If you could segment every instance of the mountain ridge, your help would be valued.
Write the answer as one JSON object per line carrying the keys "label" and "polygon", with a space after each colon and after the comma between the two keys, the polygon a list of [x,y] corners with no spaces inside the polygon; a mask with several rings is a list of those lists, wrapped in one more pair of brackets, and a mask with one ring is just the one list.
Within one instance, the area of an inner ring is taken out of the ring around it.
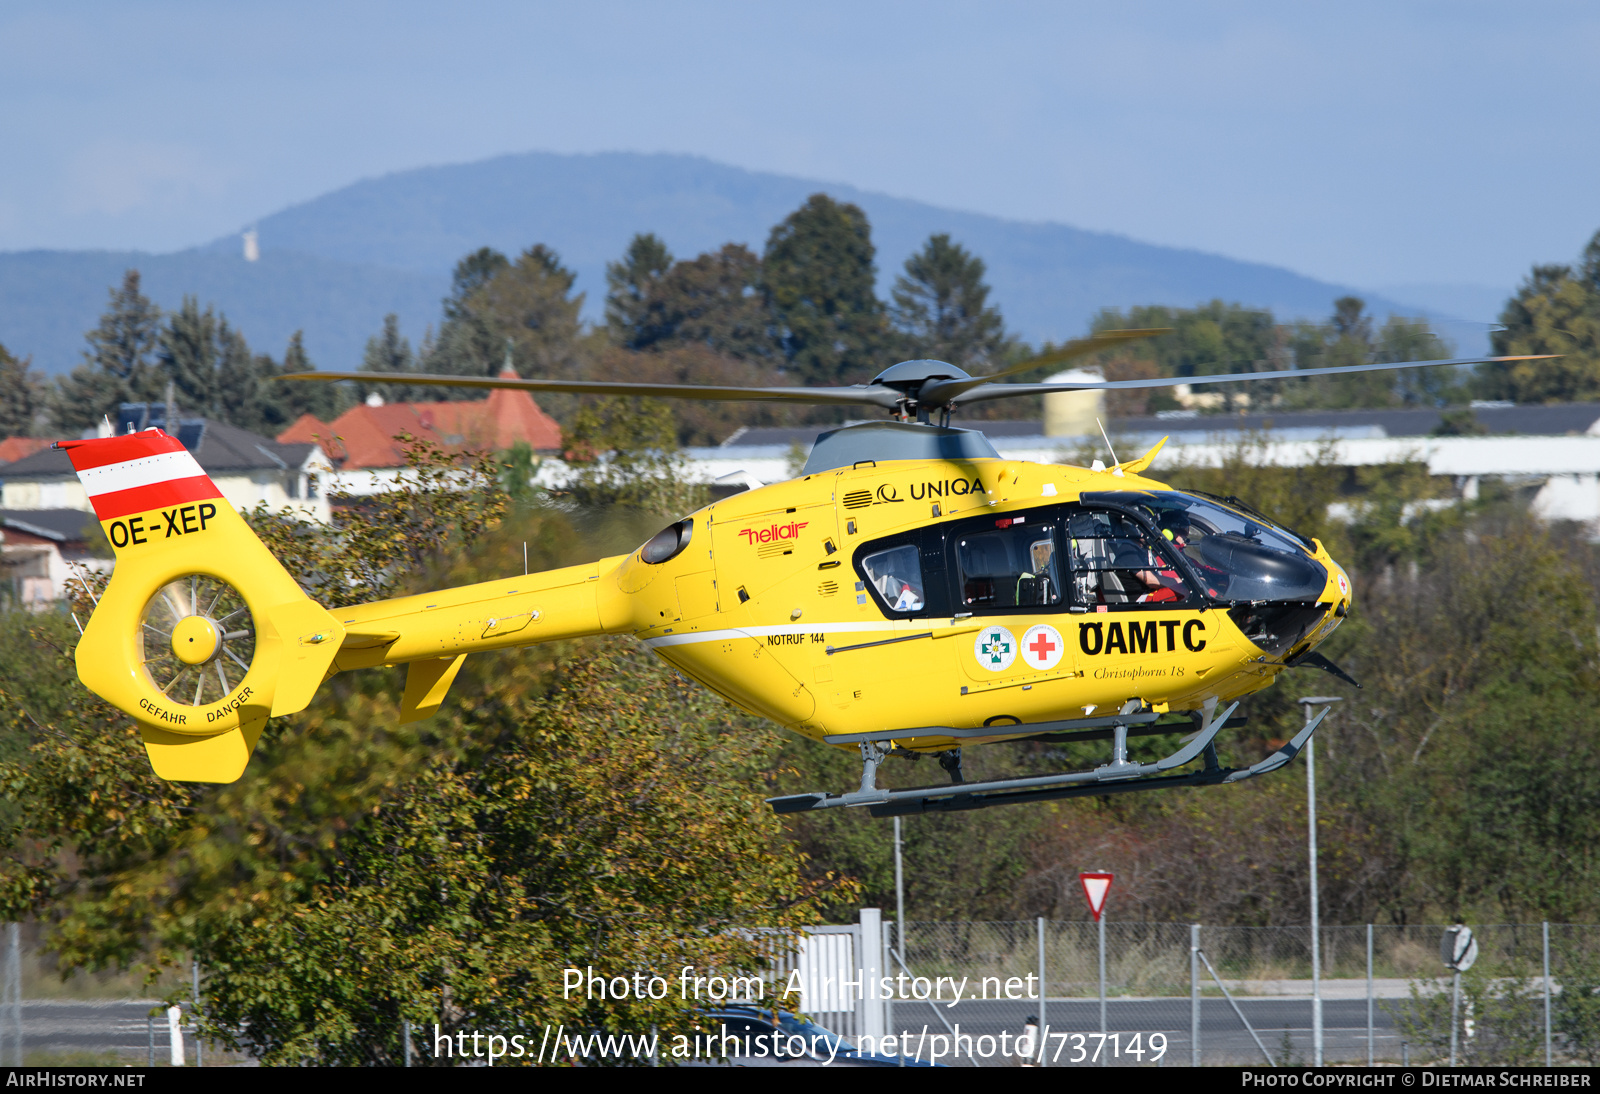
{"label": "mountain ridge", "polygon": [[[945,232],[986,262],[993,297],[1010,327],[1032,343],[1076,336],[1099,308],[1151,303],[1191,306],[1217,298],[1271,309],[1281,318],[1324,318],[1338,295],[1354,292],[1376,313],[1421,314],[1424,310],[1278,267],[1049,222],[1026,222],[938,207],[835,183],[730,167],[698,156],[609,152],[574,155],[525,151],[467,163],[415,168],[363,179],[258,219],[260,261],[245,262],[238,234],[174,253],[33,251],[0,253],[0,341],[51,374],[66,371],[81,357],[82,333],[94,325],[112,286],[130,262],[142,269],[148,294],[164,308],[175,308],[188,293],[226,313],[258,351],[279,353],[292,331],[303,328],[311,358],[323,368],[356,368],[365,341],[392,310],[413,340],[437,320],[452,266],[461,255],[487,244],[512,255],[538,241],[548,245],[577,273],[586,319],[598,321],[603,307],[605,263],[619,258],[634,232],[653,231],[681,258],[737,241],[760,253],[771,227],[818,190],[861,206],[871,220],[883,295],[907,258],[934,232]],[[1455,339],[1482,342],[1481,325],[1440,322]]]}

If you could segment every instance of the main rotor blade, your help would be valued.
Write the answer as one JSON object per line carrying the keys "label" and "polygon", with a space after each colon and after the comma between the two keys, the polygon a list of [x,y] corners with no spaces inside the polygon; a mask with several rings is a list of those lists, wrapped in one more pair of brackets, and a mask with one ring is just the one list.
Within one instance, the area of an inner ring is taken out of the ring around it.
{"label": "main rotor blade", "polygon": [[962,403],[1065,391],[1142,389],[1287,378],[1298,378],[1439,366],[1452,366],[1548,359],[1563,355],[1526,355],[1517,356],[1450,359],[1284,370],[1113,381],[1018,384],[993,384],[967,391],[952,401]]}
{"label": "main rotor blade", "polygon": [[319,371],[287,374],[276,378],[287,380],[388,382],[403,384],[590,394],[721,401],[770,401],[813,404],[866,405],[893,409],[905,396],[883,385],[860,385],[833,388],[704,386],[684,384],[674,384],[469,377],[433,374]]}
{"label": "main rotor blade", "polygon": [[1037,356],[1010,366],[992,374],[957,380],[935,380],[925,383],[918,394],[918,401],[924,406],[936,406],[954,402],[961,393],[1003,378],[1045,366],[1100,352],[1128,342],[1171,333],[1172,327],[1105,331],[1082,339],[1071,341],[1049,353]]}

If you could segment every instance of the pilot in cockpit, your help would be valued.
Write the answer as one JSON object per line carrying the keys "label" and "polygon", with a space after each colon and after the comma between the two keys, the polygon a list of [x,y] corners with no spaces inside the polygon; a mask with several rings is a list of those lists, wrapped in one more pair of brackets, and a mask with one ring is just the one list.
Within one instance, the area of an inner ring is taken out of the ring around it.
{"label": "pilot in cockpit", "polygon": [[1052,563],[1054,551],[1054,539],[1046,538],[1032,542],[1029,549],[1030,561],[1029,569],[1020,575],[1017,584],[1015,602],[1017,606],[1047,605],[1056,602],[1056,592],[1052,578]]}

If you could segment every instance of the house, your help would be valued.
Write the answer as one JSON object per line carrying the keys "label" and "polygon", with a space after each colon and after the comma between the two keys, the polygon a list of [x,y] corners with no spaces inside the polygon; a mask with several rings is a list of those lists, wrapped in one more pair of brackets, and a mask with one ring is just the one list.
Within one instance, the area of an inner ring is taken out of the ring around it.
{"label": "house", "polygon": [[11,463],[49,447],[53,442],[49,439],[14,437],[0,440],[0,465]]}
{"label": "house", "polygon": [[386,403],[377,394],[327,424],[307,413],[277,437],[278,443],[317,443],[326,451],[335,469],[328,488],[358,495],[388,490],[407,466],[405,444],[396,437],[409,436],[425,440],[451,452],[499,452],[525,442],[537,454],[557,454],[561,448],[561,428],[525,391],[497,389],[486,400],[425,403]]}
{"label": "house", "polygon": [[[316,443],[283,443],[224,423],[204,418],[179,419],[176,435],[234,507],[244,512],[264,502],[273,511],[289,509],[321,522],[329,518],[329,506],[316,481],[332,469],[326,457]],[[0,467],[0,510],[73,510],[92,514],[92,506],[64,451],[45,448]],[[122,406],[115,429],[119,433],[166,425],[164,403],[129,403]]]}
{"label": "house", "polygon": [[0,509],[0,599],[38,612],[63,597],[65,583],[72,575],[75,566],[93,572],[107,572],[112,566],[110,557],[97,557],[90,545],[100,534],[93,514],[74,509],[11,510]]}

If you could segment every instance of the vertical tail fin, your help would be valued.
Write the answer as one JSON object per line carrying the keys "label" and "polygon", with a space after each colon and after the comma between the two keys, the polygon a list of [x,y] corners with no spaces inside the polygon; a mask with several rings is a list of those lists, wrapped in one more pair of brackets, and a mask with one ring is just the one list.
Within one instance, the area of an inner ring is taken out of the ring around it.
{"label": "vertical tail fin", "polygon": [[188,781],[231,782],[240,776],[268,717],[301,711],[328,673],[345,631],[335,618],[305,595],[179,441],[156,428],[123,436],[57,443],[67,452],[116,555],[111,581],[90,619],[75,654],[83,685],[138,721],[153,766],[160,778]]}

